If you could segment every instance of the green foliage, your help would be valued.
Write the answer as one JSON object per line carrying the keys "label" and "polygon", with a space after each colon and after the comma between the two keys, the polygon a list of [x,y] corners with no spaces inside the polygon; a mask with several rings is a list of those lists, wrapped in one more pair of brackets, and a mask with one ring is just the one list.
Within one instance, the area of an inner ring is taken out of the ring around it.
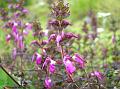
{"label": "green foliage", "polygon": [[2,88],[6,86],[13,87],[14,87],[15,84],[11,78],[0,68],[0,89],[4,89]]}

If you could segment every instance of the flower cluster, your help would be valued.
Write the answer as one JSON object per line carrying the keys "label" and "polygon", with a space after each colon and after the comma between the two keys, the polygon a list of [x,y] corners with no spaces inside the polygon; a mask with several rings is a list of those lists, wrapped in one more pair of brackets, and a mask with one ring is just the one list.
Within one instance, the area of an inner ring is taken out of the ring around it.
{"label": "flower cluster", "polygon": [[[38,47],[42,52],[39,53],[37,52],[34,53],[32,60],[36,59],[36,65],[44,71],[46,71],[45,86],[48,89],[52,88],[54,84],[53,82],[52,84],[52,75],[53,75],[59,72],[61,73],[63,72],[67,74],[68,78],[74,74],[77,70],[77,66],[78,64],[80,69],[84,69],[86,61],[85,60],[82,56],[77,53],[74,53],[76,54],[70,52],[69,49],[67,49],[70,45],[71,40],[73,40],[79,38],[79,36],[69,32],[65,32],[64,30],[69,24],[70,26],[70,22],[64,19],[70,15],[70,13],[69,8],[67,3],[65,6],[63,1],[61,1],[59,2],[54,4],[53,8],[52,6],[52,11],[51,15],[53,19],[49,21],[48,25],[53,28],[53,32],[48,35],[48,39],[46,40],[44,40],[45,33],[40,29],[41,27],[36,24],[38,23],[35,23],[36,25],[33,24],[33,28],[35,29],[35,34],[38,34],[38,40],[36,40],[32,41],[31,45]],[[65,70],[63,71],[59,68],[64,67],[65,67]],[[73,81],[74,80],[70,81],[73,82]],[[57,67],[60,66],[62,67]],[[64,76],[63,74],[62,76]],[[38,28],[35,28],[36,27]],[[72,77],[71,78],[72,80]]]}

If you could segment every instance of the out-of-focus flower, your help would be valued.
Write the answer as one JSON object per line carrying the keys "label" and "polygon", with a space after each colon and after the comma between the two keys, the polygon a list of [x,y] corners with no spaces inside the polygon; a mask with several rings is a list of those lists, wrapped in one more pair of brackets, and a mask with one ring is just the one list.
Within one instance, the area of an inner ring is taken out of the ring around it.
{"label": "out-of-focus flower", "polygon": [[25,29],[24,28],[23,33],[24,35],[28,35],[29,31]]}
{"label": "out-of-focus flower", "polygon": [[25,29],[31,30],[33,26],[31,25],[33,24],[27,23],[25,25]]}
{"label": "out-of-focus flower", "polygon": [[12,30],[12,32],[17,34],[18,33],[16,25],[13,25]]}
{"label": "out-of-focus flower", "polygon": [[42,56],[40,54],[36,53],[36,63],[37,65],[41,64],[42,58]]}
{"label": "out-of-focus flower", "polygon": [[11,38],[11,35],[9,33],[6,37],[6,41],[9,42]]}
{"label": "out-of-focus flower", "polygon": [[56,42],[59,43],[62,39],[62,38],[59,34],[56,38]]}
{"label": "out-of-focus flower", "polygon": [[12,52],[12,57],[15,61],[17,54],[17,49],[15,47]]}
{"label": "out-of-focus flower", "polygon": [[50,43],[51,40],[55,40],[56,38],[56,34],[51,34],[48,40],[49,40]]}
{"label": "out-of-focus flower", "polygon": [[49,23],[49,25],[56,29],[58,26],[59,28],[59,21],[57,20],[50,20]]}
{"label": "out-of-focus flower", "polygon": [[66,20],[62,20],[61,26],[64,28],[65,28],[69,25],[71,25],[70,22],[69,22]]}
{"label": "out-of-focus flower", "polygon": [[33,40],[30,45],[32,45],[39,46],[39,42],[37,40]]}
{"label": "out-of-focus flower", "polygon": [[47,67],[47,64],[51,61],[49,60],[53,60],[49,57],[47,57],[44,62],[42,68],[43,69],[46,65]]}
{"label": "out-of-focus flower", "polygon": [[76,69],[72,62],[70,60],[71,57],[69,55],[65,55],[67,56],[64,56],[63,62],[65,66],[66,70],[69,74],[73,74],[71,73],[75,72]]}
{"label": "out-of-focus flower", "polygon": [[50,60],[49,69],[49,71],[51,74],[55,72],[55,66],[56,62],[54,60]]}
{"label": "out-of-focus flower", "polygon": [[29,12],[27,9],[23,9],[22,11],[25,15],[26,14]]}
{"label": "out-of-focus flower", "polygon": [[14,12],[14,17],[17,18],[20,16],[20,13],[16,12],[15,14]]}
{"label": "out-of-focus flower", "polygon": [[36,59],[36,63],[37,65],[41,64],[42,58],[42,56],[38,53],[34,53],[32,57],[32,61],[33,63],[34,59]]}
{"label": "out-of-focus flower", "polygon": [[75,53],[73,57],[73,58],[79,65],[82,70],[85,66],[85,61],[82,56],[81,56],[77,53]]}
{"label": "out-of-focus flower", "polygon": [[102,73],[98,71],[95,71],[91,73],[91,76],[95,76],[100,80],[104,79],[103,78]]}
{"label": "out-of-focus flower", "polygon": [[21,49],[25,48],[24,47],[23,36],[19,36],[18,43],[18,47]]}
{"label": "out-of-focus flower", "polygon": [[112,36],[112,43],[114,44],[116,42],[116,38],[114,33]]}
{"label": "out-of-focus flower", "polygon": [[64,33],[64,37],[68,39],[74,38],[78,38],[78,36],[77,36],[72,33]]}
{"label": "out-of-focus flower", "polygon": [[46,89],[51,89],[52,85],[53,85],[52,81],[50,77],[46,77],[45,80],[45,85]]}
{"label": "out-of-focus flower", "polygon": [[56,40],[57,45],[59,48],[59,44],[62,39],[63,38],[59,35],[57,35]]}
{"label": "out-of-focus flower", "polygon": [[41,45],[45,45],[48,44],[48,40],[43,40],[41,44]]}

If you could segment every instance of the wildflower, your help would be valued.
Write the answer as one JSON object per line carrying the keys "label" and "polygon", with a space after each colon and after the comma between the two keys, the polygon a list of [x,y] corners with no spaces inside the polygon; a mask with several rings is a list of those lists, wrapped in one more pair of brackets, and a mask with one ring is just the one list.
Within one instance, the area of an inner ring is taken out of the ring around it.
{"label": "wildflower", "polygon": [[17,54],[17,49],[15,47],[12,52],[12,57],[15,61]]}
{"label": "wildflower", "polygon": [[45,79],[45,83],[44,81],[46,89],[50,89],[51,88],[53,84],[52,85],[52,81],[50,77],[46,77]]}
{"label": "wildflower", "polygon": [[24,36],[19,36],[18,41],[18,46],[21,50],[22,49],[24,48],[23,37]]}
{"label": "wildflower", "polygon": [[27,9],[23,9],[22,11],[25,15],[26,13],[27,15],[28,11]]}
{"label": "wildflower", "polygon": [[71,73],[75,72],[76,69],[74,65],[73,67],[73,64],[70,60],[71,57],[68,55],[66,55],[63,60],[64,65],[65,65],[66,70],[69,74],[73,74]]}
{"label": "wildflower", "polygon": [[58,47],[59,47],[59,44],[62,39],[62,38],[59,34],[56,38],[56,42]]}
{"label": "wildflower", "polygon": [[72,33],[66,33],[65,32],[64,37],[69,39],[74,38],[78,38],[78,36],[77,36]]}
{"label": "wildflower", "polygon": [[36,63],[37,65],[41,64],[42,56],[40,54],[36,53]]}
{"label": "wildflower", "polygon": [[6,37],[6,41],[9,42],[11,38],[11,35],[8,34]]}
{"label": "wildflower", "polygon": [[17,34],[18,33],[16,25],[13,25],[12,30],[12,32]]}
{"label": "wildflower", "polygon": [[75,59],[75,60],[79,65],[81,69],[82,67],[82,70],[85,66],[85,61],[79,54],[75,53],[75,56],[74,54],[73,59]]}
{"label": "wildflower", "polygon": [[50,61],[51,60],[53,60],[49,57],[47,57],[44,62],[42,68],[42,69],[46,66],[47,66]]}
{"label": "wildflower", "polygon": [[64,28],[65,28],[69,25],[71,25],[69,24],[71,23],[66,20],[62,20],[61,26]]}
{"label": "wildflower", "polygon": [[43,40],[41,44],[41,45],[45,45],[49,43],[48,42],[47,40]]}
{"label": "wildflower", "polygon": [[33,62],[36,57],[36,63],[37,65],[41,64],[42,58],[42,56],[38,53],[34,53],[32,57],[32,60]]}
{"label": "wildflower", "polygon": [[50,60],[49,68],[49,72],[52,73],[56,72],[55,71],[55,63],[57,63],[53,60]]}
{"label": "wildflower", "polygon": [[100,80],[104,79],[103,78],[102,75],[103,74],[98,71],[95,71],[91,73],[91,76],[95,76]]}
{"label": "wildflower", "polygon": [[31,25],[33,24],[27,23],[25,25],[25,29],[31,30],[33,26]]}
{"label": "wildflower", "polygon": [[24,35],[28,35],[29,31],[28,33],[28,30],[24,29],[23,32]]}
{"label": "wildflower", "polygon": [[50,43],[51,40],[55,40],[56,38],[56,34],[51,34],[48,40],[49,40]]}
{"label": "wildflower", "polygon": [[55,30],[58,26],[59,28],[59,21],[57,20],[50,20],[49,23],[50,27],[52,25],[53,28],[54,26]]}

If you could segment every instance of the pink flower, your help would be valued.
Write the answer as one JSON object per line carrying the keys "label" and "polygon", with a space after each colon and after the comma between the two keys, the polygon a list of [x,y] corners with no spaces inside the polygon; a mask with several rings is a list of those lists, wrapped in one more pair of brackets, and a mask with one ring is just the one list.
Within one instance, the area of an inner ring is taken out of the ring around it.
{"label": "pink flower", "polygon": [[17,34],[18,32],[16,25],[17,27],[17,23],[14,23],[13,27],[12,28],[12,32]]}
{"label": "pink flower", "polygon": [[99,72],[99,71],[95,71],[91,73],[91,76],[95,76],[100,80],[104,79],[103,78],[102,73]]}
{"label": "pink flower", "polygon": [[12,53],[12,57],[15,61],[17,54],[17,50],[18,49],[14,48]]}
{"label": "pink flower", "polygon": [[36,63],[37,65],[41,64],[42,58],[40,54],[36,53]]}
{"label": "pink flower", "polygon": [[18,47],[21,49],[25,48],[24,47],[23,36],[19,36],[18,43]]}
{"label": "pink flower", "polygon": [[24,29],[31,30],[33,26],[31,25],[33,24],[27,23],[25,24],[26,28]]}
{"label": "pink flower", "polygon": [[26,14],[29,12],[27,9],[23,9],[22,12]]}
{"label": "pink flower", "polygon": [[44,81],[46,89],[51,89],[52,85],[53,85],[52,82],[51,78],[50,77],[46,77],[45,79],[45,83]]}
{"label": "pink flower", "polygon": [[36,63],[37,65],[41,64],[42,58],[42,56],[38,53],[34,53],[32,57],[32,60],[33,62],[36,57]]}
{"label": "pink flower", "polygon": [[50,43],[51,40],[55,40],[56,38],[56,34],[51,34],[48,40],[49,40]]}
{"label": "pink flower", "polygon": [[11,38],[11,35],[8,34],[6,37],[6,41],[9,42]]}
{"label": "pink flower", "polygon": [[44,62],[42,68],[42,69],[46,66],[47,66],[50,61],[51,60],[53,60],[49,57],[47,57]]}
{"label": "pink flower", "polygon": [[114,33],[112,36],[112,43],[114,44],[116,42],[116,38]]}
{"label": "pink flower", "polygon": [[69,25],[70,25],[70,22],[66,21],[68,20],[63,20],[61,24],[61,27],[62,25],[64,29],[65,28]]}
{"label": "pink flower", "polygon": [[78,36],[77,36],[72,33],[66,33],[65,32],[64,37],[69,39],[74,38],[78,38]]}
{"label": "pink flower", "polygon": [[28,35],[29,31],[25,29],[24,28],[23,33],[24,35]]}
{"label": "pink flower", "polygon": [[79,54],[75,53],[75,56],[74,54],[73,59],[75,59],[75,60],[79,65],[81,69],[82,67],[82,70],[85,66],[85,61]]}
{"label": "pink flower", "polygon": [[49,71],[51,74],[55,72],[55,66],[56,62],[54,60],[50,60],[49,69]]}
{"label": "pink flower", "polygon": [[59,34],[56,38],[56,42],[59,43],[62,39],[62,38]]}
{"label": "pink flower", "polygon": [[49,71],[51,74],[55,72],[55,67],[56,61],[53,60],[49,57],[48,56],[43,64],[42,68],[42,70],[45,66],[50,65],[48,66],[49,70]]}
{"label": "pink flower", "polygon": [[60,42],[62,39],[62,38],[59,34],[56,38],[56,42],[58,47],[59,47]]}
{"label": "pink flower", "polygon": [[71,57],[68,55],[64,57],[63,62],[65,66],[66,70],[69,74],[73,74],[71,73],[75,72],[76,69],[74,65],[73,67],[73,64],[70,60]]}

